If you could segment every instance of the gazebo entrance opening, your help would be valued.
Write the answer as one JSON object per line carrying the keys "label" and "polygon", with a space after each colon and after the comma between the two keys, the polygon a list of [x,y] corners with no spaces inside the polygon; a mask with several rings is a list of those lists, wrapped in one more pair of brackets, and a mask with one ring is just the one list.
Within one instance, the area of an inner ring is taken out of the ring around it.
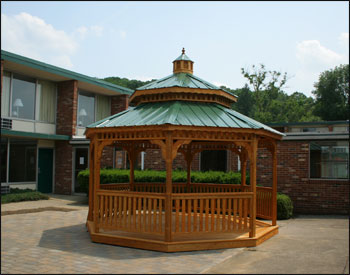
{"label": "gazebo entrance opening", "polygon": [[[192,75],[193,63],[184,53],[174,61],[174,74],[136,90],[130,100],[137,106],[107,118],[89,126],[85,134],[90,140],[90,167],[88,228],[93,241],[98,242],[167,252],[225,248],[234,247],[255,246],[277,233],[276,216],[277,173],[276,140],[282,139],[280,133],[227,107],[236,100],[235,96]],[[191,164],[195,154],[208,151],[229,151],[238,155],[241,163],[241,184],[212,184],[191,182]],[[122,184],[100,184],[100,162],[104,146],[120,147],[127,151],[130,167],[130,182]],[[166,181],[158,183],[135,182],[134,175],[135,164],[138,154],[148,149],[159,149],[166,165]],[[256,164],[258,147],[266,148],[271,152],[273,160],[272,170],[273,183],[271,188],[256,186]],[[178,152],[183,154],[187,164],[187,182],[177,183],[172,181],[173,161]],[[246,171],[249,162],[250,182],[246,183]],[[192,83],[196,83],[197,87],[191,87]],[[263,218],[271,222],[256,219]]]}

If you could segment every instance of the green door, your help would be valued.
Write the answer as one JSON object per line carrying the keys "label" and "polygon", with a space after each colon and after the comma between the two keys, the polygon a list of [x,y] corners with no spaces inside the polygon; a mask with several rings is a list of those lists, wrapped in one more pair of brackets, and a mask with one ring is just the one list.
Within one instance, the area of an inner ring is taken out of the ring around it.
{"label": "green door", "polygon": [[38,191],[44,193],[52,193],[53,167],[53,149],[43,148],[39,148],[39,152],[38,171]]}

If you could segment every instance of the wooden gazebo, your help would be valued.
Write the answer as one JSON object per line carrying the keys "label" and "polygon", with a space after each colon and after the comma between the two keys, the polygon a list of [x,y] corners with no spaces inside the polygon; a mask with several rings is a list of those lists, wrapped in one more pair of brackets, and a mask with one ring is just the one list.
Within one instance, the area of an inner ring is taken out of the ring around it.
{"label": "wooden gazebo", "polygon": [[[90,140],[90,167],[88,228],[92,241],[102,243],[168,252],[256,246],[279,232],[276,222],[277,167],[276,154],[276,141],[281,139],[283,134],[229,108],[236,100],[236,96],[193,75],[193,62],[185,54],[184,49],[182,53],[173,63],[173,74],[137,89],[130,98],[130,103],[136,106],[90,125],[86,131],[86,135]],[[239,155],[241,163],[241,185],[221,184],[191,183],[191,165],[194,155],[204,150],[229,150]],[[100,162],[104,146],[117,146],[128,152],[130,164],[130,182],[123,184],[100,184]],[[160,149],[166,165],[166,183],[139,183],[134,181],[134,167],[138,154],[147,149]],[[266,148],[271,152],[273,161],[272,170],[273,178],[272,187],[256,187],[256,174],[257,152],[259,147]],[[178,152],[182,152],[187,164],[187,183],[172,183],[172,163]],[[248,159],[250,167],[250,184],[246,185],[246,171]]]}

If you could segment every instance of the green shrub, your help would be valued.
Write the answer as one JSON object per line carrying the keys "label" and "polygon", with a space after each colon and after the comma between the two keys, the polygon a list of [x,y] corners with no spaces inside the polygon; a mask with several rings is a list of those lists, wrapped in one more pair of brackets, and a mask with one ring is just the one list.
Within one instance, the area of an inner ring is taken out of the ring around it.
{"label": "green shrub", "polygon": [[31,189],[27,189],[11,188],[9,194],[2,194],[1,197],[1,204],[9,203],[14,202],[27,201],[44,200],[48,200],[49,196],[47,195]]}
{"label": "green shrub", "polygon": [[[191,171],[191,182],[196,183],[207,183],[230,184],[241,184],[241,177],[240,172],[232,172],[210,171],[203,172],[197,171]],[[100,174],[100,178],[101,184],[116,183],[129,183],[129,175],[130,171],[122,169],[101,169]],[[166,171],[142,170],[135,170],[135,182],[146,182],[150,183],[155,182],[166,182]],[[78,175],[78,182],[80,187],[82,191],[88,194],[89,180],[89,170],[83,170]],[[187,182],[187,172],[182,170],[175,170],[172,174],[172,178],[173,182]],[[247,175],[246,183],[249,184],[249,175]]]}
{"label": "green shrub", "polygon": [[293,205],[292,201],[288,195],[278,193],[277,196],[277,219],[282,220],[291,218],[293,215]]}

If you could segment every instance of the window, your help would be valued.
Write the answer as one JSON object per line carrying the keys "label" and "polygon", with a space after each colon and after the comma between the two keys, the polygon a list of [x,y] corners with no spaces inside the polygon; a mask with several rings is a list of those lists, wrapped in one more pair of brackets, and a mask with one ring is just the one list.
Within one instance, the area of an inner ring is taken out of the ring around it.
{"label": "window", "polygon": [[38,80],[38,97],[37,101],[39,108],[37,114],[37,120],[50,123],[54,123],[55,121],[55,117],[56,107],[55,109],[56,101],[56,84],[50,81]]}
{"label": "window", "polygon": [[94,122],[110,116],[111,112],[111,108],[110,99],[108,96],[99,95],[95,95],[84,91],[80,91],[78,97],[78,103],[77,124],[78,126],[85,127]]}
{"label": "window", "polygon": [[1,117],[9,117],[26,119],[40,121],[40,122],[55,123],[56,103],[56,93],[57,87],[55,83],[53,82],[42,80],[38,80],[25,76],[11,73],[5,71],[3,75],[3,89],[1,97]]}
{"label": "window", "polygon": [[96,110],[96,121],[98,121],[110,116],[111,113],[110,98],[106,96],[98,95],[96,97],[97,101]]}
{"label": "window", "polygon": [[84,92],[79,92],[78,99],[78,106],[77,121],[77,125],[83,127],[85,127],[90,124],[94,122],[95,122],[95,95]]}
{"label": "window", "polygon": [[32,141],[16,140],[10,140],[9,171],[9,182],[31,182],[36,181],[36,156],[37,148],[36,143]]}
{"label": "window", "polygon": [[23,76],[18,75],[14,74],[12,82],[12,103],[11,101],[12,111],[11,116],[13,117],[29,119],[34,120],[35,97],[36,89],[36,82],[34,79]]}
{"label": "window", "polygon": [[310,143],[310,178],[324,178],[341,179],[345,179],[349,177],[349,149],[348,145],[346,141],[332,141],[327,142],[326,141],[322,142],[314,142]]}
{"label": "window", "polygon": [[11,74],[7,72],[3,72],[2,86],[1,101],[1,116],[9,116],[10,94],[10,88],[11,78]]}

